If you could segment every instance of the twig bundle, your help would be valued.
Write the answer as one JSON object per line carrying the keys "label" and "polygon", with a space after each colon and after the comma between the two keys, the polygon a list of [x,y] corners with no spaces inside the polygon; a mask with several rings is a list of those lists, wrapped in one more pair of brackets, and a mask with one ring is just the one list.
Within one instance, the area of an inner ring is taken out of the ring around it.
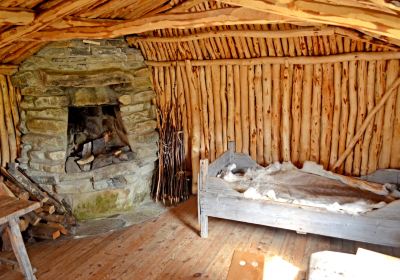
{"label": "twig bundle", "polygon": [[[185,162],[184,135],[182,125],[182,112],[172,104],[177,104],[178,100],[178,95],[176,89],[175,82],[172,86],[172,91],[165,91],[157,100],[157,119],[159,131],[159,156],[153,180],[151,195],[155,201],[160,201],[166,205],[175,205],[188,199],[190,194],[189,188],[189,184],[186,183]],[[162,104],[164,102],[167,104]]]}

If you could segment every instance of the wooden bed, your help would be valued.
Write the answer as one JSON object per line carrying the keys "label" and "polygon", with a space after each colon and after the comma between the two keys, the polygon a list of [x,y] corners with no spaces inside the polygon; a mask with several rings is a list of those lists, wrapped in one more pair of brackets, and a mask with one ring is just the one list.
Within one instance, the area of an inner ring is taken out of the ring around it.
{"label": "wooden bed", "polygon": [[208,166],[208,160],[201,160],[200,165],[198,201],[198,211],[200,226],[200,235],[205,239],[208,235],[208,217],[213,217],[233,220],[292,230],[302,233],[310,233],[383,245],[400,247],[400,200],[396,200],[379,209],[358,215],[354,215],[330,212],[321,208],[297,205],[267,200],[246,199],[241,192],[236,191],[224,180],[217,177],[218,173],[234,162],[239,170],[258,166],[256,162],[247,155],[233,152],[232,146],[230,149]]}

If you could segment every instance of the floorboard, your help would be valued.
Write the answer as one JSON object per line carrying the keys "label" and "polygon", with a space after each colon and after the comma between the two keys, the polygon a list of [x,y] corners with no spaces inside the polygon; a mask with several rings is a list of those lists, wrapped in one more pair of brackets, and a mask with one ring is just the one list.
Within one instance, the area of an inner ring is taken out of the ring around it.
{"label": "floorboard", "polygon": [[[290,231],[231,221],[209,218],[209,239],[201,239],[198,234],[196,199],[192,199],[187,202],[166,212],[159,217],[150,221],[114,232],[86,238],[48,241],[26,246],[32,263],[38,270],[37,275],[38,279],[69,279],[73,280],[82,279],[174,279],[225,279],[227,274],[234,250],[238,249],[264,253],[268,264],[275,257],[279,257],[297,267],[299,271],[296,280],[305,279],[310,254],[317,251],[330,250],[353,253],[360,247],[400,257],[400,249],[314,235],[301,235]],[[22,279],[20,274],[10,270],[4,266],[0,266],[0,279],[8,279],[13,280]]]}

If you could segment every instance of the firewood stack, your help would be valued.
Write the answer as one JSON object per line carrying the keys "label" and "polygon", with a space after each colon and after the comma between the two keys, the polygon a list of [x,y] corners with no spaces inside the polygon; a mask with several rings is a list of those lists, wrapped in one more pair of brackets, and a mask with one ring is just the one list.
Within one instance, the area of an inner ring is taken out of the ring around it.
{"label": "firewood stack", "polygon": [[[1,168],[0,184],[0,195],[6,195],[26,200],[40,201],[41,207],[34,211],[20,218],[20,228],[30,240],[43,239],[55,239],[63,235],[67,235],[76,223],[76,221],[69,208],[55,193],[45,190],[31,180],[19,169],[17,163],[9,163],[7,168]],[[3,245],[3,250],[11,249],[5,231],[2,235]]]}

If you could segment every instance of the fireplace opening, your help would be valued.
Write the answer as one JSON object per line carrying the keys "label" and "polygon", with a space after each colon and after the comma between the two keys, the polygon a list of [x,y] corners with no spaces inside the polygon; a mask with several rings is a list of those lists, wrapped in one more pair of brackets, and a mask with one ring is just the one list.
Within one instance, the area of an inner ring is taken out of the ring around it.
{"label": "fireplace opening", "polygon": [[133,160],[135,156],[131,150],[127,140],[125,131],[122,124],[118,105],[104,105],[102,106],[74,107],[69,107],[68,118],[68,142],[66,164],[66,173],[86,172],[113,164],[131,160]]}

